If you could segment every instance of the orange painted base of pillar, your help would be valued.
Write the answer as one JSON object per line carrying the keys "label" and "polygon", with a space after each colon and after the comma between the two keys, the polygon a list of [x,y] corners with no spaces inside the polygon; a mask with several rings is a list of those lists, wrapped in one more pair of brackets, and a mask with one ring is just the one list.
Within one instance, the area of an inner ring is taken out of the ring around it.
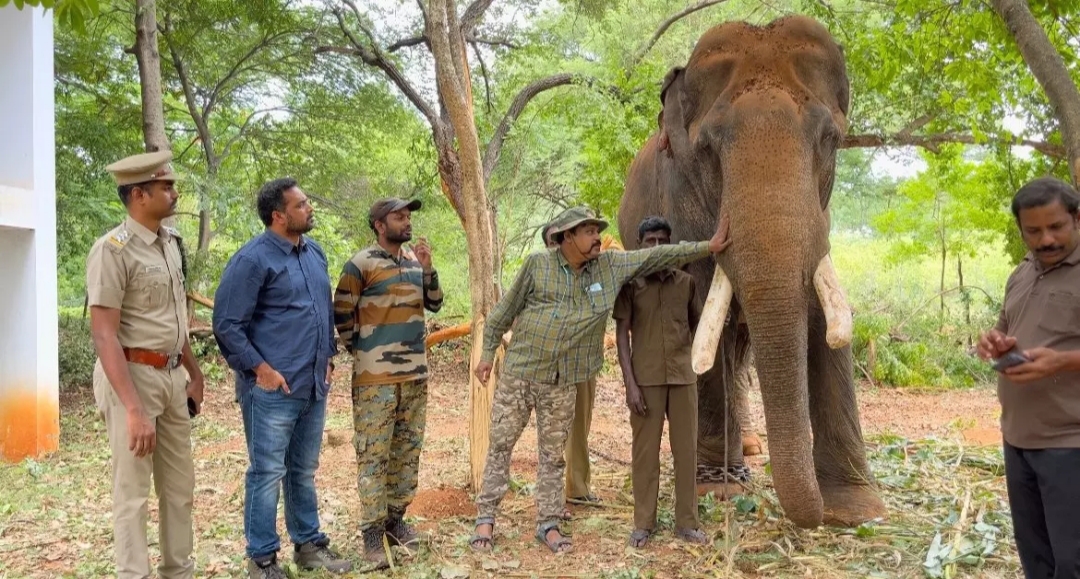
{"label": "orange painted base of pillar", "polygon": [[36,392],[19,389],[12,391],[0,391],[0,458],[10,462],[16,462],[28,457],[35,457],[57,450],[59,441],[59,409],[57,400],[39,396]]}

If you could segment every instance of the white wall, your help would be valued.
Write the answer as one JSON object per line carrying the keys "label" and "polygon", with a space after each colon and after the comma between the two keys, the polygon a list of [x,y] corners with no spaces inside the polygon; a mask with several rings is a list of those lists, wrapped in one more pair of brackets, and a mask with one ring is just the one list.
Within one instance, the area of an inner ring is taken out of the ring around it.
{"label": "white wall", "polygon": [[57,280],[56,266],[55,164],[52,13],[46,14],[40,9],[17,10],[10,4],[0,10],[0,136],[0,248],[0,458],[15,460],[55,450],[58,442]]}

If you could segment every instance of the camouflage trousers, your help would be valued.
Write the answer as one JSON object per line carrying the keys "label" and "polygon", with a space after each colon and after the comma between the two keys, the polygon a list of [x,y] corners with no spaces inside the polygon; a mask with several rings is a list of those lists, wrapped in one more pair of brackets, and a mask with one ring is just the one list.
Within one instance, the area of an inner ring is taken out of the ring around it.
{"label": "camouflage trousers", "polygon": [[424,435],[427,395],[427,379],[392,384],[352,386],[354,440],[358,469],[357,484],[360,501],[359,525],[361,530],[383,526],[388,516],[401,517],[416,495],[419,461]]}
{"label": "camouflage trousers", "polygon": [[509,472],[512,451],[535,409],[538,439],[538,468],[535,494],[537,506],[537,517],[540,524],[559,519],[564,505],[564,452],[568,431],[573,420],[577,384],[550,385],[531,382],[504,375],[499,380],[493,399],[489,448],[477,503],[478,517],[495,517],[500,503],[509,487]]}

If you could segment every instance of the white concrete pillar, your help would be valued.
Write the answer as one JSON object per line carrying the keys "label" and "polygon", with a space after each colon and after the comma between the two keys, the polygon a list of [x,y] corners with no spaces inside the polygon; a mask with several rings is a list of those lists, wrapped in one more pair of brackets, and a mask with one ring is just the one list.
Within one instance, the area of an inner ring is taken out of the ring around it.
{"label": "white concrete pillar", "polygon": [[11,462],[57,449],[59,433],[56,231],[53,53],[53,16],[39,8],[18,10],[10,4],[0,9],[0,136],[0,248],[0,457]]}

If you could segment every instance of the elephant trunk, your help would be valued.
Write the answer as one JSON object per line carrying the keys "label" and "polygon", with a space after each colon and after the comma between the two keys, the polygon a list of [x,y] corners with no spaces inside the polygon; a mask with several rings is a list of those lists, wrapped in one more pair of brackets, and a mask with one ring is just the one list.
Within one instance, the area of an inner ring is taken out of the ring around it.
{"label": "elephant trunk", "polygon": [[755,356],[769,441],[770,457],[775,490],[786,515],[798,526],[810,529],[821,524],[823,517],[823,504],[816,478],[813,457],[808,398],[807,345],[808,333],[808,311],[807,288],[799,283],[774,284],[765,291],[752,279],[740,280],[741,299]]}
{"label": "elephant trunk", "polygon": [[[724,173],[719,215],[729,214],[733,244],[718,260],[731,281],[746,323],[754,353],[764,409],[774,487],[787,517],[800,527],[813,528],[823,523],[823,503],[814,466],[808,390],[808,338],[810,300],[825,297],[833,318],[842,321],[847,307],[828,258],[828,224],[818,191],[813,149],[802,138],[794,105],[781,93],[772,98],[761,97],[735,103],[737,108],[760,106],[765,108],[743,116],[743,122],[734,126],[722,143]],[[844,341],[845,333],[841,327],[833,336],[836,343]]]}

